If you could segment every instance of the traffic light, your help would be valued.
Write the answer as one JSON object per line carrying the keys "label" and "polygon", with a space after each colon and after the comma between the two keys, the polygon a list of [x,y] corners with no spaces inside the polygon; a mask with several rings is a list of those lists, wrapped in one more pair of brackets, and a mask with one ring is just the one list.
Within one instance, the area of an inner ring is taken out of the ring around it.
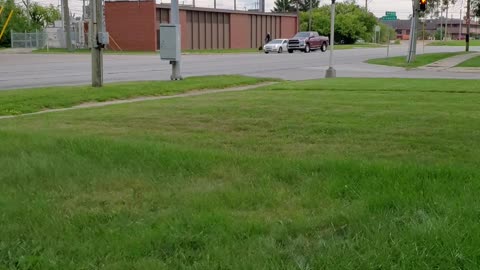
{"label": "traffic light", "polygon": [[419,0],[420,2],[420,9],[421,11],[425,11],[426,10],[427,0]]}

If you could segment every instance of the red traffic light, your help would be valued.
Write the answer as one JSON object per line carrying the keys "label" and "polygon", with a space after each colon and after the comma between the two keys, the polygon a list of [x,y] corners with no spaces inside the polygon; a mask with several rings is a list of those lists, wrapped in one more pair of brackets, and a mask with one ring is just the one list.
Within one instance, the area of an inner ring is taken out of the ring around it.
{"label": "red traffic light", "polygon": [[425,11],[426,9],[427,0],[420,0],[420,9],[421,11]]}

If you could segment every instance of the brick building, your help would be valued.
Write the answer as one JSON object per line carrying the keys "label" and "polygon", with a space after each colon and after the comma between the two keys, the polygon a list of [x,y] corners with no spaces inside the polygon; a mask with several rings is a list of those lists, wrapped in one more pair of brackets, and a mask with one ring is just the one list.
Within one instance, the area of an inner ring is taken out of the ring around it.
{"label": "brick building", "polygon": [[[268,31],[273,38],[291,38],[297,31],[297,16],[292,14],[276,14],[202,8],[196,8],[185,6],[180,6],[180,21],[181,27],[182,49],[186,50],[193,49],[230,49],[257,48],[261,45]],[[154,51],[159,49],[159,29],[160,23],[168,23],[170,8],[168,4],[158,4],[150,0],[141,1],[105,1],[105,18],[107,30],[112,38],[110,46],[113,50],[125,50]]]}
{"label": "brick building", "polygon": [[[425,30],[425,39],[433,39],[437,35],[439,39],[437,31],[443,31],[441,36],[444,38],[445,31],[447,35],[446,39],[448,40],[452,39],[455,40],[459,39],[464,40],[466,36],[467,29],[467,25],[464,20],[454,19],[432,19],[430,20],[426,20],[425,23],[419,21],[418,27],[419,35],[419,39],[423,38],[422,31]],[[395,20],[393,21],[384,21],[382,22],[394,28],[397,34],[397,39],[408,40],[410,35],[411,20]],[[476,38],[480,37],[480,23],[471,20],[470,29],[470,34],[472,38]]]}

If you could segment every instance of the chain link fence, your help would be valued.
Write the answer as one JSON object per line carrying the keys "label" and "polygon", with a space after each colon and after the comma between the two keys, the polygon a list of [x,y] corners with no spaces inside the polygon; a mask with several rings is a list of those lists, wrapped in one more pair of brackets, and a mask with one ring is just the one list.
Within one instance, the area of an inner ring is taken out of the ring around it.
{"label": "chain link fence", "polygon": [[48,34],[45,32],[38,32],[30,33],[26,32],[22,33],[16,32],[11,32],[11,47],[14,48],[42,48],[46,47],[48,38]]}
{"label": "chain link fence", "polygon": [[[45,31],[40,31],[31,33],[25,32],[11,32],[11,48],[28,48],[33,49],[56,48],[66,48],[65,39],[65,32],[61,29],[48,29]],[[81,48],[85,47],[85,35],[80,33],[71,31],[71,35],[72,41],[72,45],[77,48]]]}

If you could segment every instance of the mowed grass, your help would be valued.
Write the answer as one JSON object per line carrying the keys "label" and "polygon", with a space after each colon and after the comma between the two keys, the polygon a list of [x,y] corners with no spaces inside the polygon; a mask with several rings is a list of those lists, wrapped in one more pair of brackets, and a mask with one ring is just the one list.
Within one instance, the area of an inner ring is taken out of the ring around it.
{"label": "mowed grass", "polygon": [[376,48],[385,47],[387,46],[380,44],[367,43],[363,44],[335,44],[334,49],[344,50],[349,49],[369,48]]}
{"label": "mowed grass", "polygon": [[[0,120],[0,268],[11,269],[478,269],[480,262],[479,190],[480,186],[480,134],[480,81],[432,80],[385,80],[344,78],[277,85],[260,90],[155,101]],[[451,92],[455,85],[465,91]]]}
{"label": "mowed grass", "polygon": [[480,67],[480,56],[476,56],[478,57],[474,57],[464,62],[463,62],[456,66],[458,67]]}
{"label": "mowed grass", "polygon": [[[466,44],[465,40],[454,40],[450,41],[437,41],[431,42],[427,45],[430,46],[465,46]],[[470,40],[470,46],[480,46],[480,40]]]}
{"label": "mowed grass", "polygon": [[268,81],[272,81],[272,79],[265,79],[233,75],[226,75],[224,76],[215,76],[191,77],[181,81],[158,81],[115,83],[107,84],[101,88],[96,88],[89,86],[75,86],[53,87],[29,89],[21,89],[0,91],[0,115],[11,115],[35,112],[47,109],[62,108],[69,107],[89,102],[98,102],[148,96],[153,96],[170,95],[182,93],[194,90],[213,89],[219,89],[238,86],[255,84]]}
{"label": "mowed grass", "polygon": [[367,60],[367,63],[371,64],[391,66],[410,68],[413,68],[427,65],[443,59],[465,53],[466,52],[454,52],[450,53],[439,53],[423,54],[417,55],[415,61],[411,63],[406,63],[406,56],[393,57],[385,58],[381,58],[371,59]]}

